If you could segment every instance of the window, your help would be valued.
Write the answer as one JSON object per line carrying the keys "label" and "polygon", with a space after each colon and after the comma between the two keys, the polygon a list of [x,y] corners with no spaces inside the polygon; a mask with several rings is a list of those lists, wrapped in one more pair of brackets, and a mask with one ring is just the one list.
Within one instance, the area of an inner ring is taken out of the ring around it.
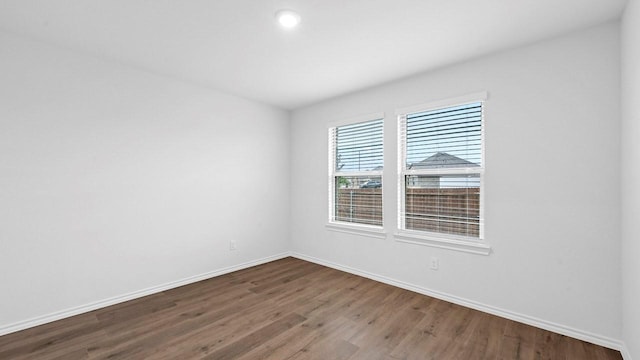
{"label": "window", "polygon": [[425,107],[424,110],[414,110],[399,114],[399,228],[439,238],[458,240],[477,240],[483,238],[483,189],[484,157],[483,101],[474,101],[452,106]]}
{"label": "window", "polygon": [[329,165],[330,223],[357,224],[363,226],[382,227],[383,221],[382,207],[383,133],[383,118],[329,128]]}

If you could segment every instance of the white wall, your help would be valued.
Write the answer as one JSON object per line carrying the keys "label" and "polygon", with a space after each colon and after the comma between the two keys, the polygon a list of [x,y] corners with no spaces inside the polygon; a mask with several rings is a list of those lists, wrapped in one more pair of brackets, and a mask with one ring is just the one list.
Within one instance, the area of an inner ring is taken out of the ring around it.
{"label": "white wall", "polygon": [[[191,277],[279,254],[288,250],[289,182],[289,116],[287,112],[185,83],[0,33],[0,295],[0,334],[32,319]],[[238,251],[229,252],[230,239],[237,240]]]}
{"label": "white wall", "polygon": [[635,359],[640,359],[640,220],[640,157],[640,110],[639,106],[640,92],[640,3],[636,0],[631,0],[628,5],[622,21],[622,144],[621,151],[622,185],[621,189],[622,199],[622,276],[623,290],[622,294],[623,322],[623,336],[628,352],[626,360],[631,356]]}
{"label": "white wall", "polygon": [[[291,231],[293,250],[308,257],[389,278],[431,291],[435,291],[569,334],[610,346],[618,346],[621,335],[620,225],[619,162],[620,123],[619,24],[613,23],[544,42],[445,68],[294,111],[292,117],[292,208]],[[393,234],[396,224],[396,132],[395,109],[480,91],[489,91],[486,113],[486,240],[494,250],[489,257],[393,241]],[[327,123],[373,112],[386,112],[384,200],[386,240],[329,231],[325,227],[327,216]],[[431,255],[440,258],[440,271],[428,270]]]}

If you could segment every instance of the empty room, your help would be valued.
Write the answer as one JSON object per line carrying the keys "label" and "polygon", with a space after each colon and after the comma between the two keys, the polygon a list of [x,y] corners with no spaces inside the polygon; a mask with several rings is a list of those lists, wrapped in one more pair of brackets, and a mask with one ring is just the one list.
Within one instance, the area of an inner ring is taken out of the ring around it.
{"label": "empty room", "polygon": [[0,359],[351,359],[640,359],[640,168],[640,0],[340,0],[115,0],[0,0]]}

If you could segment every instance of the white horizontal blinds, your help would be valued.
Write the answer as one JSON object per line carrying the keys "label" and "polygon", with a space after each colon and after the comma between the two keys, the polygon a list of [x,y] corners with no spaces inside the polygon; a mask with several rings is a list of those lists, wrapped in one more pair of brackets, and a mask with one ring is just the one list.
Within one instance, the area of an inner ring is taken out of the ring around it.
{"label": "white horizontal blinds", "polygon": [[344,172],[365,171],[380,170],[383,165],[383,122],[381,119],[372,121],[338,127],[336,129],[336,171]]}
{"label": "white horizontal blinds", "polygon": [[409,114],[401,119],[401,141],[404,146],[403,153],[404,199],[401,217],[405,229],[416,230],[476,238],[480,237],[481,215],[481,206],[480,202],[483,150],[482,122],[483,111],[481,102],[466,104]]}
{"label": "white horizontal blinds", "polygon": [[476,166],[482,166],[482,102],[468,104],[406,115],[406,160],[410,169],[423,167],[431,169]]}
{"label": "white horizontal blinds", "polygon": [[333,204],[332,221],[363,224],[377,226],[382,226],[382,179],[383,157],[383,119],[375,120],[337,127],[333,129],[333,136],[332,153],[334,161],[332,171]]}

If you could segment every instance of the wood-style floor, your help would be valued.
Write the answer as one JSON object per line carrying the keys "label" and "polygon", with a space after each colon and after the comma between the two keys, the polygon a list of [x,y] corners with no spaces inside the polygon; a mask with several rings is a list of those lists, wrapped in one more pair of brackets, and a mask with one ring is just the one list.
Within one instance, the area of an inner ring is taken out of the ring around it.
{"label": "wood-style floor", "polygon": [[280,260],[19,332],[0,337],[0,359],[324,359],[580,359],[622,359],[619,352],[463,307],[343,272],[293,258]]}

